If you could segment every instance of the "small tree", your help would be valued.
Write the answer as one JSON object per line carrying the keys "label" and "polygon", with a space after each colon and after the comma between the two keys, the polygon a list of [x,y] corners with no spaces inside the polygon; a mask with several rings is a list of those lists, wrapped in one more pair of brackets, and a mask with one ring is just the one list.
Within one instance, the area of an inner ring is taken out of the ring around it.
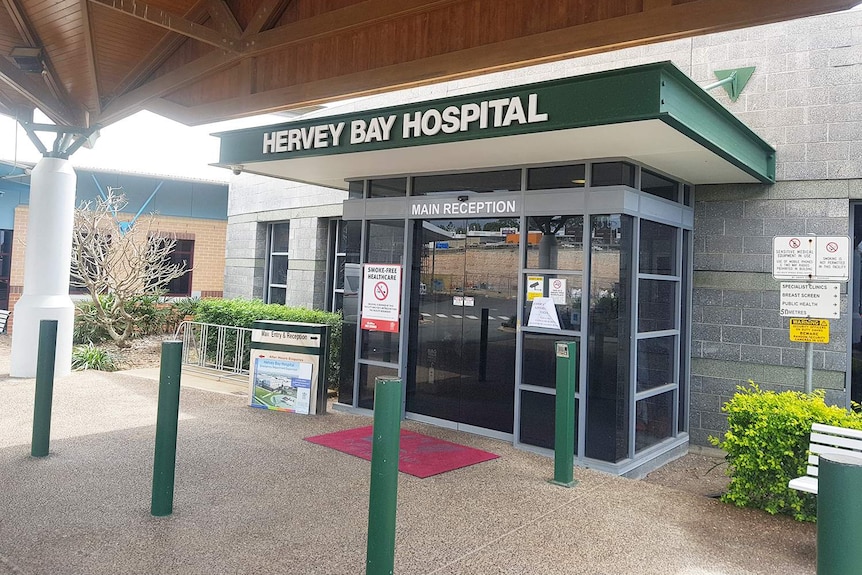
{"label": "small tree", "polygon": [[86,288],[94,305],[95,320],[119,346],[126,346],[134,333],[137,320],[133,303],[142,296],[162,296],[168,283],[190,271],[185,262],[172,263],[170,258],[176,244],[176,239],[155,229],[155,218],[153,214],[128,222],[120,222],[118,216],[127,205],[125,197],[109,186],[107,195],[99,200],[84,202],[75,210],[71,270],[71,285]]}

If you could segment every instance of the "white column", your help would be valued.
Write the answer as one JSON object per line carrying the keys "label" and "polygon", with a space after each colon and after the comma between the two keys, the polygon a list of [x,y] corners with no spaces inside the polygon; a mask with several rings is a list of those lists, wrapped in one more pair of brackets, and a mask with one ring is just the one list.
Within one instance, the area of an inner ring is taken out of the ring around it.
{"label": "white column", "polygon": [[14,377],[35,377],[40,319],[53,319],[58,321],[55,376],[68,375],[71,371],[72,336],[74,317],[74,306],[69,296],[69,281],[76,184],[76,175],[69,160],[57,158],[42,158],[32,171],[31,180],[29,214],[26,238],[23,295],[14,307],[10,375]]}

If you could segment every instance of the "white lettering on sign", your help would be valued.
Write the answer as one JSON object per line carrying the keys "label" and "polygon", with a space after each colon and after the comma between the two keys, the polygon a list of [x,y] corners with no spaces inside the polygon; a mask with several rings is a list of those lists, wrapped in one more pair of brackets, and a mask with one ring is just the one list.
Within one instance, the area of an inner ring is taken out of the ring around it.
{"label": "white lettering on sign", "polygon": [[450,215],[480,215],[506,213],[512,213],[517,211],[517,200],[497,200],[495,201],[447,201],[435,203],[419,203],[411,205],[411,216]]}
{"label": "white lettering on sign", "polygon": [[[523,98],[518,96],[466,103],[459,106],[448,106],[440,110],[433,108],[424,111],[406,112],[400,118],[402,139],[408,139],[469,131],[472,127],[478,129],[499,128],[549,121],[548,114],[539,111],[538,94],[532,93]],[[399,118],[395,113],[371,118],[277,130],[263,133],[262,154],[285,153],[334,147],[344,144],[355,145],[390,141]]]}
{"label": "white lettering on sign", "polygon": [[780,288],[780,297],[779,312],[782,317],[822,318],[838,318],[840,314],[840,285],[836,283],[802,283],[782,282]]}

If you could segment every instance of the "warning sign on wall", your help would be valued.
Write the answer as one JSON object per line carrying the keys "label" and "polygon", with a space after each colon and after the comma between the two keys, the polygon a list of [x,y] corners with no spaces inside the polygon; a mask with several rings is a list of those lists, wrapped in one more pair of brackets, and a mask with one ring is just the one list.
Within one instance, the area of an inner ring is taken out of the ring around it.
{"label": "warning sign on wall", "polygon": [[825,319],[792,318],[790,321],[790,341],[810,343],[829,343],[829,320]]}
{"label": "warning sign on wall", "polygon": [[364,264],[361,316],[361,328],[365,330],[391,332],[395,333],[399,331],[400,304],[401,298],[401,273],[402,269],[400,265],[380,264]]}

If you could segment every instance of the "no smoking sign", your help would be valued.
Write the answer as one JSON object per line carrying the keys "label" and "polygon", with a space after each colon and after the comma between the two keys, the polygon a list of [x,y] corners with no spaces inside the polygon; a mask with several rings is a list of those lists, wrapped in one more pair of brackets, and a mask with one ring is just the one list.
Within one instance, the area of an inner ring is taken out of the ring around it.
{"label": "no smoking sign", "polygon": [[820,281],[847,281],[849,277],[850,239],[846,236],[801,236],[777,236],[773,238],[773,276],[777,279]]}
{"label": "no smoking sign", "polygon": [[363,281],[361,315],[361,328],[365,330],[398,333],[400,325],[400,309],[402,269],[400,265],[382,264],[365,264],[363,268]]}

